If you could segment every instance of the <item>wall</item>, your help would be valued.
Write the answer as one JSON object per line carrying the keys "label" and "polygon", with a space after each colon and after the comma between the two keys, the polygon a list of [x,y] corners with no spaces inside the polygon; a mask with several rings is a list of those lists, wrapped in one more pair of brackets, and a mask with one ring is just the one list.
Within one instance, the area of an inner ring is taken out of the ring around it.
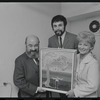
{"label": "wall", "polygon": [[[28,34],[35,34],[40,38],[41,44],[40,42],[40,47],[46,47],[47,45],[48,38],[53,34],[52,31],[50,23],[51,19],[50,14],[48,17],[48,14],[39,10],[35,9],[33,6],[34,6],[34,4],[32,4],[31,3],[32,7],[27,5],[28,4],[23,5],[22,3],[0,3],[0,83],[5,82],[9,82],[12,86],[12,97],[16,97],[17,95],[17,90],[18,90],[13,83],[13,76],[14,64],[15,58],[24,52],[25,48],[24,43],[25,39]],[[42,8],[41,6],[40,10]]]}
{"label": "wall", "polygon": [[[91,2],[83,3],[85,2],[80,3],[82,2],[76,2],[78,3],[74,2],[72,3],[62,3],[61,9],[63,10],[61,10],[62,14],[63,14],[68,18],[74,17],[73,18],[74,20],[75,16],[77,17],[82,16],[80,15],[85,14],[85,17],[87,13],[95,12],[100,11],[100,3],[95,2]],[[99,15],[100,15],[100,14],[99,13]],[[79,15],[80,16],[78,16],[78,15]]]}

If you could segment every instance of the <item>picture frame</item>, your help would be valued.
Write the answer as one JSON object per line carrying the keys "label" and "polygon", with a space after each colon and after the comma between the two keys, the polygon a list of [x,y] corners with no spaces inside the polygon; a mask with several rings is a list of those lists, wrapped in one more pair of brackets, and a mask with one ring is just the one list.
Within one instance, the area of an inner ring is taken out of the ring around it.
{"label": "picture frame", "polygon": [[67,92],[68,91],[72,89],[73,87],[74,80],[76,69],[76,58],[77,50],[73,49],[69,49],[57,48],[41,48],[40,51],[40,87],[45,90],[55,92],[66,94]]}

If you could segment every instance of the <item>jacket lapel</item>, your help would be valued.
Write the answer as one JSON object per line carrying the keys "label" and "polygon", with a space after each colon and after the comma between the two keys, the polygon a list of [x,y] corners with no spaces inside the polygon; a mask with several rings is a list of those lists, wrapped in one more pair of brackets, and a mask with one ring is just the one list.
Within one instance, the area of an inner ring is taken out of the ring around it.
{"label": "jacket lapel", "polygon": [[58,48],[59,46],[58,37],[55,35],[54,39],[55,43],[55,46],[56,44]]}
{"label": "jacket lapel", "polygon": [[66,32],[63,43],[63,47],[66,45],[69,40],[68,33],[69,32]]}

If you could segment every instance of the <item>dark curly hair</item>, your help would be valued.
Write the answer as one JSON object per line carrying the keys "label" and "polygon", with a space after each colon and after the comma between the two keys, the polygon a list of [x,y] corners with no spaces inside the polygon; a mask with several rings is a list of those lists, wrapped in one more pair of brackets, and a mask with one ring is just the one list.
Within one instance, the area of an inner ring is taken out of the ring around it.
{"label": "dark curly hair", "polygon": [[62,15],[57,15],[53,17],[51,21],[51,25],[53,29],[53,24],[54,22],[63,21],[65,27],[67,24],[67,19]]}

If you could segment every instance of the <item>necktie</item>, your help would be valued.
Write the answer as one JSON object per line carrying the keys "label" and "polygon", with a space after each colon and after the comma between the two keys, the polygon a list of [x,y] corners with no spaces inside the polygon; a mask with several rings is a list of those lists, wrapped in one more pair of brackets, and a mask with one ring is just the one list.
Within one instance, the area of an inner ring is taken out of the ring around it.
{"label": "necktie", "polygon": [[39,73],[39,68],[38,70],[39,66],[39,62],[38,58],[35,58],[36,63],[37,67],[35,69],[36,73]]}
{"label": "necktie", "polygon": [[39,62],[38,58],[35,58],[35,60],[38,66],[39,66]]}
{"label": "necktie", "polygon": [[62,48],[62,37],[60,35],[60,48]]}

